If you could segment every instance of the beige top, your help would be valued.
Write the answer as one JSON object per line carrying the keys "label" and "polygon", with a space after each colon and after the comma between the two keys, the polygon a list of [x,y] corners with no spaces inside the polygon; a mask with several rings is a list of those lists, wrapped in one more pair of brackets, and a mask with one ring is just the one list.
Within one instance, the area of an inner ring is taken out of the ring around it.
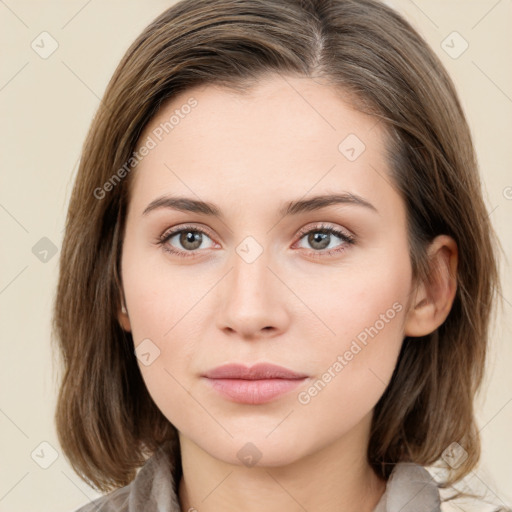
{"label": "beige top", "polygon": [[[178,485],[182,475],[180,461],[173,460],[172,451],[160,449],[151,457],[147,461],[130,484],[111,492],[80,508],[75,512],[195,512],[195,510],[181,511],[177,491]],[[387,483],[386,490],[373,512],[443,512],[440,495],[437,487],[430,473],[424,468],[416,464],[406,463],[400,463],[395,466]],[[485,504],[476,510],[482,511],[497,512],[504,509],[494,506]]]}

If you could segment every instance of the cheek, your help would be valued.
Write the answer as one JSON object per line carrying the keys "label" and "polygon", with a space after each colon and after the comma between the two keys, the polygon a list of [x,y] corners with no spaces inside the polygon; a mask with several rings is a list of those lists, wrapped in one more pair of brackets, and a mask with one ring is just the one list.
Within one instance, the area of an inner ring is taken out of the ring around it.
{"label": "cheek", "polygon": [[330,330],[324,328],[322,337],[317,340],[322,349],[314,352],[315,367],[318,371],[315,381],[298,398],[298,402],[315,415],[330,407],[332,411],[331,418],[339,425],[340,415],[346,418],[360,418],[374,406],[384,391],[393,373],[404,336],[404,326],[411,285],[411,270],[406,247],[403,251],[391,252],[371,264],[362,261],[360,268],[352,267],[349,272],[342,272],[334,279],[321,279],[317,284],[324,292],[320,299],[318,294],[309,293],[308,299]]}
{"label": "cheek", "polygon": [[401,342],[405,315],[411,289],[411,270],[406,248],[402,251],[381,252],[377,257],[365,258],[345,269],[338,270],[330,275],[321,276],[316,281],[316,289],[305,290],[306,298],[321,314],[331,332],[331,336],[325,336],[325,346],[330,346],[339,351],[348,346],[352,340],[357,339],[363,343],[375,337],[387,343]]}
{"label": "cheek", "polygon": [[152,247],[143,247],[141,243],[137,243],[128,235],[123,252],[122,267],[123,285],[130,318],[130,322],[133,338],[136,345],[144,338],[166,339],[171,338],[176,329],[180,329],[182,320],[189,320],[195,314],[194,305],[198,303],[204,294],[207,283],[199,271],[192,265],[176,268],[168,262],[160,248]]}
{"label": "cheek", "polygon": [[380,282],[373,280],[373,285],[361,286],[362,280],[357,280],[360,287],[340,296],[335,305],[330,304],[326,317],[337,336],[326,335],[319,341],[323,349],[315,351],[315,366],[318,371],[305,388],[296,393],[297,417],[304,429],[303,436],[315,436],[315,432],[324,432],[326,442],[332,441],[353,428],[370,413],[384,392],[394,371],[403,340],[403,327],[406,310],[407,288],[390,282],[386,288],[384,277]]}
{"label": "cheek", "polygon": [[163,257],[156,258],[138,247],[127,237],[122,260],[122,274],[124,291],[130,320],[130,327],[141,373],[149,393],[157,405],[174,425],[180,425],[180,419],[183,415],[183,405],[192,403],[186,390],[189,386],[187,380],[195,370],[197,358],[200,322],[197,321],[201,310],[201,298],[210,286],[192,267],[173,269]]}

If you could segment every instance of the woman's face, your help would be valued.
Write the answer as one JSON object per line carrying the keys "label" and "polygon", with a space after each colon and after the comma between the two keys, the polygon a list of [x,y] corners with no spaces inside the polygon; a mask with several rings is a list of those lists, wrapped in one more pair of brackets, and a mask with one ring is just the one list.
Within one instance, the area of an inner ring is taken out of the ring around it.
{"label": "woman's face", "polygon": [[[124,327],[132,332],[142,376],[155,403],[179,432],[213,457],[235,464],[261,457],[259,464],[272,466],[290,463],[342,440],[367,442],[372,410],[390,380],[404,336],[412,284],[404,202],[392,186],[384,148],[384,133],[376,119],[353,110],[332,87],[307,78],[271,76],[243,95],[211,85],[187,90],[163,107],[141,135],[138,150],[140,162],[134,172],[122,256],[122,277],[128,314],[119,316]],[[284,379],[272,374],[252,380],[206,378],[205,373],[230,362],[250,367],[260,362],[283,366],[304,378]],[[322,196],[337,196],[338,201],[324,201]]]}

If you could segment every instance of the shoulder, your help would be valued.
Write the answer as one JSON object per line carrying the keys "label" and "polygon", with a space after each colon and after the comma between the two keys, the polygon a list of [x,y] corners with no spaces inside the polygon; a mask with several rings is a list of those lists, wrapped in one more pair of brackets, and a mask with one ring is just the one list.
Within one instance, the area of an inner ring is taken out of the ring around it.
{"label": "shoulder", "polygon": [[423,511],[440,512],[440,496],[437,486],[426,469],[419,465],[412,463],[403,463],[396,464],[388,480],[385,492],[374,511],[375,512],[414,512]]}
{"label": "shoulder", "polygon": [[106,495],[100,497],[76,510],[75,512],[128,512],[129,497],[132,489],[132,483],[126,486],[115,490]]}
{"label": "shoulder", "polygon": [[166,443],[159,447],[137,472],[136,476],[128,485],[117,489],[79,508],[76,512],[140,512],[156,510],[163,512],[180,512],[177,490],[179,479],[181,475],[180,468],[172,443]]}
{"label": "shoulder", "polygon": [[454,499],[456,500],[444,502],[441,506],[441,512],[511,512],[512,509],[493,504],[480,500],[462,500]]}
{"label": "shoulder", "polygon": [[[487,485],[482,478],[482,473],[479,477],[475,472],[471,473],[451,487],[441,488],[440,492],[442,499],[441,512],[512,512],[510,504],[503,501],[504,497],[501,493],[492,491],[493,482],[486,477]],[[434,476],[444,475],[446,473],[433,468],[429,468]]]}
{"label": "shoulder", "polygon": [[[374,512],[416,512],[420,511],[439,512],[512,512],[512,508],[509,508],[495,496],[491,497],[470,487],[466,489],[444,489],[440,488],[438,481],[429,469],[413,463],[397,463],[394,468],[387,483],[386,490]],[[462,491],[462,495],[453,498],[453,491]]]}
{"label": "shoulder", "polygon": [[503,503],[496,497],[492,498],[488,496],[463,496],[443,501],[441,508],[441,512],[512,512],[512,508],[510,508]]}

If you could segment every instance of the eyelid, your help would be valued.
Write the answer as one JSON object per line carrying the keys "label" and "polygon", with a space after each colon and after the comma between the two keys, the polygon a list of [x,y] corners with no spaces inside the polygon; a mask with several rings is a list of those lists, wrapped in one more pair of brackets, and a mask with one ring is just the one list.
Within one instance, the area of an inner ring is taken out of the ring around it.
{"label": "eyelid", "polygon": [[178,225],[171,228],[166,229],[162,235],[160,235],[159,240],[165,240],[174,235],[187,230],[193,231],[197,231],[203,233],[207,235],[212,239],[214,238],[210,230],[202,225],[192,224],[184,224],[182,225]]}
{"label": "eyelid", "polygon": [[307,225],[299,230],[295,236],[301,238],[305,235],[313,231],[321,231],[338,232],[346,238],[352,240],[350,241],[355,241],[355,235],[347,229],[343,227],[336,225],[324,222],[320,222],[313,225]]}

